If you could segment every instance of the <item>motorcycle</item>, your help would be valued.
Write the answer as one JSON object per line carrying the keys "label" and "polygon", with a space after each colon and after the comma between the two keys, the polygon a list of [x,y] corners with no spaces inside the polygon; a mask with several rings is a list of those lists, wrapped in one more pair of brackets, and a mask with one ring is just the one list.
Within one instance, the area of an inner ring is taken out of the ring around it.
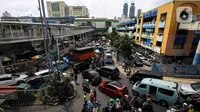
{"label": "motorcycle", "polygon": [[82,83],[82,86],[84,91],[89,93],[90,91],[89,83],[86,84]]}
{"label": "motorcycle", "polygon": [[168,110],[165,111],[168,112],[181,112],[180,109],[180,107],[178,106],[170,106]]}
{"label": "motorcycle", "polygon": [[147,100],[146,96],[140,96],[139,99],[139,105],[141,106],[138,106],[144,110],[153,110],[153,106],[151,100]]}
{"label": "motorcycle", "polygon": [[101,104],[100,101],[95,101],[94,104],[94,110],[92,111],[96,112],[100,112],[100,108]]}

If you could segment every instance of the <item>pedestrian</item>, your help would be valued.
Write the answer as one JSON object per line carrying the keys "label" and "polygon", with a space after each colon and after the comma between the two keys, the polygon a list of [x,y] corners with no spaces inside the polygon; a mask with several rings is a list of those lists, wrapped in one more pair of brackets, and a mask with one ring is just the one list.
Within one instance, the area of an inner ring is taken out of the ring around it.
{"label": "pedestrian", "polygon": [[75,83],[77,83],[77,79],[78,77],[76,73],[74,75]]}
{"label": "pedestrian", "polygon": [[90,102],[93,103],[94,103],[94,98],[95,100],[93,90],[91,90],[89,95],[90,99]]}
{"label": "pedestrian", "polygon": [[97,101],[97,96],[96,89],[94,87],[93,90],[95,101]]}
{"label": "pedestrian", "polygon": [[84,93],[84,104],[87,100],[87,93]]}

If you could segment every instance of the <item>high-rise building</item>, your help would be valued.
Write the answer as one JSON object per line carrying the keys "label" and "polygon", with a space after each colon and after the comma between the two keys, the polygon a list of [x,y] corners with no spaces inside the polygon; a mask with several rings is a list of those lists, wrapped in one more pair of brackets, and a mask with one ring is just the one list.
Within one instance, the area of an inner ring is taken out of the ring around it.
{"label": "high-rise building", "polygon": [[11,14],[6,11],[2,14],[3,16],[4,17],[11,17]]}
{"label": "high-rise building", "polygon": [[141,9],[138,9],[137,12],[137,17],[139,17],[141,13]]}
{"label": "high-rise building", "polygon": [[123,8],[123,15],[126,17],[128,17],[128,3],[124,3]]}
{"label": "high-rise building", "polygon": [[66,5],[64,1],[61,1],[55,2],[48,1],[46,2],[47,6],[48,17],[67,17],[69,14],[68,8],[69,9],[67,5]]}
{"label": "high-rise building", "polygon": [[89,17],[89,13],[87,7],[85,6],[69,6],[69,16],[71,16],[83,18],[83,17],[88,18]]}
{"label": "high-rise building", "polygon": [[130,10],[129,17],[134,17],[135,15],[135,3],[131,3]]}

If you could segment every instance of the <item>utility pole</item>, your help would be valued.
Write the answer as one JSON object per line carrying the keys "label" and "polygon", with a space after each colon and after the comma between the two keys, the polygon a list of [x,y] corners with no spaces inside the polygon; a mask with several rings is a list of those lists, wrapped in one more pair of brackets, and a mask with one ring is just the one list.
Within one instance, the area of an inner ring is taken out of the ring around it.
{"label": "utility pole", "polygon": [[45,36],[44,37],[46,41],[47,51],[47,60],[49,61],[47,61],[49,65],[49,71],[51,69],[53,72],[52,59],[51,61],[51,56],[49,52],[49,39],[48,30],[48,26],[46,18],[45,8],[44,4],[44,0],[41,0],[41,4],[43,16],[44,28],[45,28],[44,31],[45,35],[44,33]]}
{"label": "utility pole", "polygon": [[[47,42],[45,36],[45,32],[43,26],[44,26],[43,21],[41,9],[40,0],[38,0],[39,8],[38,9],[40,13],[41,24],[42,32],[43,30],[44,43],[45,53],[47,57],[48,55],[47,46]],[[48,65],[49,65],[49,64],[48,63]],[[48,66],[48,68],[49,68],[49,67]]]}

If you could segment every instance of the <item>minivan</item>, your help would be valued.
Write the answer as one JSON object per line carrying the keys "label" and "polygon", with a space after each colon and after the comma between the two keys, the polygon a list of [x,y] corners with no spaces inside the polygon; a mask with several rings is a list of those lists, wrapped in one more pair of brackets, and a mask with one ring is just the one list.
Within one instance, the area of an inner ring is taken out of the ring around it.
{"label": "minivan", "polygon": [[162,106],[175,105],[178,101],[178,92],[177,90],[178,84],[174,82],[166,81],[158,79],[149,78],[145,78],[141,81],[139,81],[135,83],[132,89],[133,95],[137,96],[149,94],[150,95],[152,100],[159,102]]}
{"label": "minivan", "polygon": [[118,68],[114,66],[104,66],[102,67],[97,69],[97,71],[101,76],[108,77],[110,79],[115,79],[119,77],[120,73]]}
{"label": "minivan", "polygon": [[129,82],[132,84],[138,81],[143,79],[144,78],[152,78],[159,79],[163,79],[163,75],[160,73],[149,70],[138,70],[138,71],[131,75],[129,79]]}

